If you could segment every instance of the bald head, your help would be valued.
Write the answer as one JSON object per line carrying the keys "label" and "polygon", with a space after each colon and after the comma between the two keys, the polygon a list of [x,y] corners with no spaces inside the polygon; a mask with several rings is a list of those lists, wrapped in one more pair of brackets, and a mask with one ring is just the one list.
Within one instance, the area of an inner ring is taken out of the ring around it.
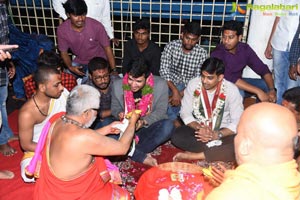
{"label": "bald head", "polygon": [[267,103],[258,103],[246,109],[242,115],[238,127],[238,133],[235,139],[235,151],[238,164],[247,163],[253,163],[265,165],[271,165],[289,161],[293,159],[294,149],[293,147],[294,141],[297,135],[297,126],[295,118],[292,113],[286,108],[277,104]]}

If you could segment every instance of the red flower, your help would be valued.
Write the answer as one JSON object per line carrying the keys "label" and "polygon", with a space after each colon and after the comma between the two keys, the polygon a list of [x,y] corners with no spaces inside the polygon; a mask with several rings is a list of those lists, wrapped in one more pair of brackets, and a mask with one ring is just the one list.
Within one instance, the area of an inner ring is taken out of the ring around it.
{"label": "red flower", "polygon": [[221,100],[225,100],[226,97],[224,93],[221,93],[219,96],[219,97]]}
{"label": "red flower", "polygon": [[197,89],[194,91],[194,96],[197,97],[201,94],[200,93]]}

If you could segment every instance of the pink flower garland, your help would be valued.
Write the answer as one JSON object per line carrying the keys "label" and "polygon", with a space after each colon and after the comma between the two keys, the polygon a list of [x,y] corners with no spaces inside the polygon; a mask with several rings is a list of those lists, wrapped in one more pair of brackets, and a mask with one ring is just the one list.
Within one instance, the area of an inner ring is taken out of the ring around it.
{"label": "pink flower garland", "polygon": [[132,110],[137,109],[141,110],[141,115],[142,117],[146,115],[147,113],[151,108],[153,96],[154,78],[152,74],[152,72],[149,76],[146,81],[146,83],[144,87],[142,89],[142,97],[136,108],[134,99],[133,94],[128,83],[128,74],[126,73],[123,79],[123,83],[124,97],[125,105],[127,109],[127,112],[131,112]]}

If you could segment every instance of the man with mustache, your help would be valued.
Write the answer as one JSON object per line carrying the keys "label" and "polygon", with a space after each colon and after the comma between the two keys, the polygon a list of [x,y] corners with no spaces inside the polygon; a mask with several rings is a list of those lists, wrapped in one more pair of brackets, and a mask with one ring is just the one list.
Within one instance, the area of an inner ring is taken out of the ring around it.
{"label": "man with mustache", "polygon": [[[272,74],[268,68],[259,58],[253,50],[248,44],[240,42],[242,38],[243,28],[242,24],[237,21],[232,20],[225,23],[222,29],[222,44],[218,45],[215,50],[211,53],[211,57],[215,57],[220,59],[224,61],[225,67],[225,71],[224,75],[225,79],[237,85],[241,93],[244,97],[246,92],[248,96],[254,94],[261,101],[276,102],[276,90],[273,79]],[[262,77],[262,79],[243,78],[242,75],[243,69],[248,65],[251,69]]]}
{"label": "man with mustache", "polygon": [[[83,78],[82,82],[86,80],[88,75],[87,70],[87,65],[90,60],[94,57],[102,57],[108,60],[110,67],[112,71],[116,71],[116,67],[115,60],[112,49],[110,45],[110,41],[104,28],[101,23],[91,18],[86,17],[87,11],[87,6],[84,0],[68,0],[64,5],[65,10],[69,19],[65,21],[59,26],[57,30],[58,48],[60,51],[61,56],[67,68],[68,72],[74,75],[78,78]],[[69,49],[77,57],[72,61],[68,53]]]}
{"label": "man with mustache", "polygon": [[41,131],[44,125],[49,119],[54,114],[61,111],[65,111],[66,99],[69,92],[62,86],[61,79],[61,74],[56,65],[49,68],[49,65],[40,65],[37,70],[34,74],[34,79],[37,86],[36,93],[24,104],[20,110],[19,115],[18,123],[19,129],[20,145],[24,151],[24,155],[21,164],[21,176],[25,182],[33,182],[36,180],[32,177],[27,177],[25,174],[25,168],[30,162],[34,154],[38,141],[40,137]]}
{"label": "man with mustache", "polygon": [[183,28],[182,34],[180,39],[169,42],[165,47],[162,53],[161,60],[160,72],[160,76],[166,80],[169,88],[169,100],[168,115],[169,119],[174,120],[175,125],[178,126],[179,125],[177,119],[179,113],[181,102],[183,95],[183,91],[189,81],[193,78],[200,76],[200,72],[201,66],[204,61],[207,57],[207,51],[199,46],[199,41],[201,34],[201,28],[198,22],[187,22]]}
{"label": "man with mustache", "polygon": [[114,81],[120,79],[119,75],[110,74],[110,69],[108,63],[104,58],[98,57],[94,57],[88,64],[89,75],[89,79],[84,83],[82,84],[86,84],[91,86],[97,89],[100,93],[100,105],[95,123],[94,129],[96,129],[100,128],[109,124],[115,120],[111,113],[111,98],[112,86]]}

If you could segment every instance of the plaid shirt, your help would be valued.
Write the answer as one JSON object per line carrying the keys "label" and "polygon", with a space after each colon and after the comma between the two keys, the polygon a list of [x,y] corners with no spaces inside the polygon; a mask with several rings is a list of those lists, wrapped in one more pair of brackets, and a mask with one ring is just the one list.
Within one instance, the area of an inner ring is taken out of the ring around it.
{"label": "plaid shirt", "polygon": [[168,81],[172,81],[175,85],[179,83],[184,83],[185,87],[191,79],[195,77],[200,76],[200,71],[202,64],[205,60],[207,58],[207,54],[206,50],[202,48],[199,44],[196,44],[194,48],[187,54],[183,52],[182,47],[182,40],[175,40],[170,42],[166,45],[162,54],[161,59],[160,76]]}
{"label": "plaid shirt", "polygon": [[[0,40],[1,44],[8,44],[9,42],[9,36],[8,38],[9,32],[8,25],[7,21],[8,17],[6,9],[6,5],[4,4],[0,4]],[[8,77],[7,74],[6,65],[7,61],[2,61],[4,62],[0,62],[0,86],[5,86],[7,82]]]}
{"label": "plaid shirt", "polygon": [[[25,93],[27,99],[31,98],[34,93],[35,95],[36,89],[36,87],[35,82],[32,75],[26,76],[28,77],[23,78]],[[61,73],[61,77],[62,85],[69,91],[71,91],[77,84],[76,79],[73,75],[63,72]]]}
{"label": "plaid shirt", "polygon": [[298,60],[299,58],[300,60],[300,16],[299,18],[299,23],[298,28],[294,37],[292,43],[289,54],[290,65],[296,65]]}

